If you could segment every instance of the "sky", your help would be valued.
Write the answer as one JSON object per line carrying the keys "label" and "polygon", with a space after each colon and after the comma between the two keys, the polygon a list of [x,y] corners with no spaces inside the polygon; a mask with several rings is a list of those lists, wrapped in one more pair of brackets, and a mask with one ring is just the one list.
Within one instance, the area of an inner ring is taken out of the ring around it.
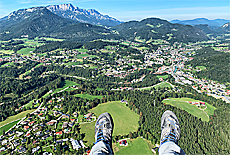
{"label": "sky", "polygon": [[151,17],[161,18],[167,20],[173,20],[177,19],[182,20],[186,20],[198,18],[218,19],[226,19],[230,20],[230,0],[0,0],[0,18],[1,18],[16,10],[38,6],[42,6],[62,4],[66,4],[70,3],[80,8],[85,9],[95,9],[104,15],[108,15],[117,19],[121,21],[140,20]]}

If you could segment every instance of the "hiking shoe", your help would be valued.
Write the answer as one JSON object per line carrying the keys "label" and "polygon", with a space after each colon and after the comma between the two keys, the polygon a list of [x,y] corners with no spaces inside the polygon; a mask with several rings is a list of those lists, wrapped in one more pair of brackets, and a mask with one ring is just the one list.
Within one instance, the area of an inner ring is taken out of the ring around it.
{"label": "hiking shoe", "polygon": [[108,113],[104,113],[100,115],[97,120],[95,126],[95,141],[97,141],[93,144],[99,143],[97,142],[104,141],[106,143],[111,145],[112,143],[112,139],[113,125],[113,121],[111,115]]}
{"label": "hiking shoe", "polygon": [[161,136],[160,145],[161,145],[166,142],[171,141],[177,144],[178,144],[179,136],[180,138],[180,125],[178,119],[175,114],[171,111],[168,110],[164,112],[161,119]]}

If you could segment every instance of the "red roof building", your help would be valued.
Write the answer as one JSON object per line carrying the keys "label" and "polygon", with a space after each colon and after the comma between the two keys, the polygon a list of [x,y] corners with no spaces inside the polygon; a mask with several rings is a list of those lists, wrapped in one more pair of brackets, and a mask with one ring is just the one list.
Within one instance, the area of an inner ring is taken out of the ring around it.
{"label": "red roof building", "polygon": [[44,114],[42,113],[40,114],[38,114],[38,116],[42,116]]}
{"label": "red roof building", "polygon": [[33,125],[34,123],[34,121],[30,122],[29,121],[29,125]]}
{"label": "red roof building", "polygon": [[74,119],[70,119],[71,122],[74,122],[76,120]]}
{"label": "red roof building", "polygon": [[56,135],[62,135],[62,131],[58,132],[56,132]]}
{"label": "red roof building", "polygon": [[123,140],[119,140],[120,147],[121,146],[127,146],[128,144],[127,140],[125,139]]}
{"label": "red roof building", "polygon": [[26,137],[30,137],[30,133],[28,133],[24,136]]}
{"label": "red roof building", "polygon": [[205,105],[205,102],[198,102],[202,105]]}
{"label": "red roof building", "polygon": [[26,130],[30,128],[29,126],[24,126],[24,130]]}

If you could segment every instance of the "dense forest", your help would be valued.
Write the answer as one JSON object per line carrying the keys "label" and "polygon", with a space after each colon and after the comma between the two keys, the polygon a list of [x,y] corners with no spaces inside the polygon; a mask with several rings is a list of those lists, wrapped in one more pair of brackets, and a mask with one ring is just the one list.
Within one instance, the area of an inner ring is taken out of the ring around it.
{"label": "dense forest", "polygon": [[205,66],[206,68],[206,69],[196,73],[196,75],[200,78],[210,79],[212,80],[222,82],[220,83],[230,82],[230,59],[230,55],[229,53],[225,53],[214,51],[212,48],[208,47],[206,48],[204,48],[198,51],[195,57],[192,61],[188,62],[187,63],[187,64],[191,64],[194,68],[197,66]]}
{"label": "dense forest", "polygon": [[133,91],[113,92],[108,96],[108,100],[114,100],[125,99],[129,100],[129,108],[141,116],[139,123],[140,126],[137,132],[132,133],[133,137],[142,136],[147,139],[155,143],[159,143],[161,130],[160,127],[160,118],[164,111],[168,110],[172,110],[177,116],[179,120],[181,127],[181,134],[179,142],[180,147],[188,154],[228,154],[230,153],[228,149],[230,146],[229,140],[230,136],[228,123],[230,118],[229,110],[229,106],[226,106],[226,103],[222,101],[213,99],[212,98],[213,102],[208,102],[218,107],[218,104],[213,103],[219,103],[223,106],[215,111],[214,115],[210,117],[210,122],[205,122],[190,114],[185,111],[169,105],[164,105],[162,102],[163,99],[169,97],[192,97],[197,99],[210,100],[210,97],[203,95],[196,96],[191,94],[187,94],[187,87],[183,88],[183,93],[176,94],[171,92],[165,93],[165,89],[161,89],[157,91],[153,89],[152,94],[148,91]]}

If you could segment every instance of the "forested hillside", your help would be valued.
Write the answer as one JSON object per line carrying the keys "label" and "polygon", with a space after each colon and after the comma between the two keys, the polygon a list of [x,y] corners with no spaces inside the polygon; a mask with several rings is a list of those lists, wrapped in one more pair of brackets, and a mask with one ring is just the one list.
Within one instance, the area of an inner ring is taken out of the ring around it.
{"label": "forested hillside", "polygon": [[224,53],[215,51],[210,47],[206,48],[204,48],[196,52],[197,53],[195,57],[196,58],[191,61],[187,63],[190,64],[194,67],[199,66],[205,66],[206,68],[206,69],[196,73],[196,75],[200,78],[210,79],[215,81],[224,82],[222,83],[229,82],[230,82],[230,59],[230,53]]}
{"label": "forested hillside", "polygon": [[[141,116],[139,123],[140,127],[136,133],[132,133],[134,137],[141,136],[155,143],[159,143],[161,130],[160,125],[160,120],[162,115],[164,111],[168,110],[172,110],[177,116],[179,120],[181,127],[181,134],[179,142],[180,147],[188,154],[219,154],[217,153],[229,154],[230,153],[228,148],[230,147],[229,142],[230,135],[228,127],[230,126],[228,124],[230,116],[229,111],[229,107],[222,100],[217,102],[222,105],[219,109],[215,111],[214,115],[210,117],[210,122],[204,122],[183,110],[173,107],[169,105],[165,105],[161,102],[164,98],[171,97],[175,96],[175,93],[169,93],[165,94],[163,89],[156,91],[154,89],[151,95],[148,91],[127,91],[120,93],[112,93],[115,94],[108,98],[110,100],[117,100],[125,98],[129,100],[129,108],[134,111],[138,112]],[[216,106],[217,100],[214,100],[209,97],[204,95],[200,95],[193,90],[186,87],[183,89],[183,93],[179,93],[177,97],[192,97],[197,99],[201,99],[210,103]],[[192,92],[196,94],[187,94],[187,92]]]}
{"label": "forested hillside", "polygon": [[201,29],[192,26],[186,25],[186,26],[178,24],[172,24],[165,20],[163,20],[156,18],[148,18],[139,22],[137,21],[132,21],[120,24],[120,25],[114,27],[115,30],[119,32],[120,35],[130,40],[134,40],[135,38],[146,39],[144,40],[157,39],[165,39],[169,41],[170,42],[175,42],[175,41],[179,42],[183,41],[184,42],[194,42],[200,40],[208,40],[207,36],[203,33]]}

